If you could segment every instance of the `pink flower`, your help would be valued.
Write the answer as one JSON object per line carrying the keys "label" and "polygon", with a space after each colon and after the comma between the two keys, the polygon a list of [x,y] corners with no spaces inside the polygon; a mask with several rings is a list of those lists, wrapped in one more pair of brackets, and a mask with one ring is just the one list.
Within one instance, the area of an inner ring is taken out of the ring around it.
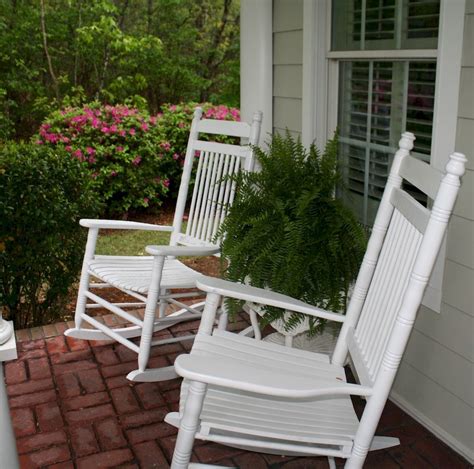
{"label": "pink flower", "polygon": [[169,151],[171,147],[170,143],[168,142],[162,142],[161,144],[160,142],[160,147],[166,151]]}
{"label": "pink flower", "polygon": [[157,117],[155,116],[151,116],[149,120],[149,121],[151,125],[155,125],[157,120]]}
{"label": "pink flower", "polygon": [[92,174],[92,178],[95,179],[98,177],[99,173],[95,172]]}
{"label": "pink flower", "polygon": [[169,105],[169,110],[171,111],[175,111],[177,108],[177,106],[175,105],[171,105],[170,107]]}
{"label": "pink flower", "polygon": [[148,204],[149,200],[149,198],[145,197],[143,200],[144,203],[147,204]]}
{"label": "pink flower", "polygon": [[170,183],[169,179],[165,179],[163,182],[163,184],[166,186],[164,187],[169,187]]}
{"label": "pink flower", "polygon": [[185,124],[184,122],[179,122],[178,125],[179,128],[184,128]]}
{"label": "pink flower", "polygon": [[95,155],[96,151],[94,148],[90,147],[86,147],[86,151],[88,154],[92,156]]}
{"label": "pink flower", "polygon": [[176,153],[175,154],[174,152],[173,157],[174,160],[178,160],[180,157],[180,155]]}
{"label": "pink flower", "polygon": [[147,132],[149,129],[148,125],[146,123],[142,123],[141,128],[144,132]]}
{"label": "pink flower", "polygon": [[121,130],[119,133],[119,135],[123,137],[126,136],[126,132],[125,130]]}
{"label": "pink flower", "polygon": [[69,152],[73,151],[72,150],[72,147],[69,145],[65,147],[65,150]]}
{"label": "pink flower", "polygon": [[95,157],[91,155],[88,159],[88,162],[91,164],[95,163],[96,161]]}
{"label": "pink flower", "polygon": [[140,163],[142,159],[140,155],[136,156],[132,162],[133,165],[138,166]]}
{"label": "pink flower", "polygon": [[112,177],[118,176],[117,175],[118,173],[114,170],[112,170],[110,174]]}
{"label": "pink flower", "polygon": [[91,121],[91,126],[94,128],[98,128],[100,123],[99,119],[98,119],[95,117],[93,117]]}
{"label": "pink flower", "polygon": [[38,140],[35,141],[35,144],[38,145],[42,145],[44,142],[43,141],[38,139]]}
{"label": "pink flower", "polygon": [[195,157],[199,158],[201,153],[200,150],[196,150],[195,153]]}
{"label": "pink flower", "polygon": [[121,146],[117,146],[116,149],[117,152],[122,152],[124,149],[125,148]]}
{"label": "pink flower", "polygon": [[116,133],[117,131],[117,125],[113,124],[109,129],[109,132],[112,133]]}
{"label": "pink flower", "polygon": [[133,136],[133,134],[134,136],[136,132],[134,128],[132,128],[129,130],[129,134]]}
{"label": "pink flower", "polygon": [[110,133],[110,129],[107,127],[105,126],[101,128],[101,132],[105,133],[106,134]]}
{"label": "pink flower", "polygon": [[84,157],[81,150],[79,149],[78,149],[73,152],[73,156],[74,156],[80,160],[83,161],[84,159]]}
{"label": "pink flower", "polygon": [[61,139],[62,142],[65,143],[69,143],[70,141],[70,139],[68,137],[64,136],[62,136]]}

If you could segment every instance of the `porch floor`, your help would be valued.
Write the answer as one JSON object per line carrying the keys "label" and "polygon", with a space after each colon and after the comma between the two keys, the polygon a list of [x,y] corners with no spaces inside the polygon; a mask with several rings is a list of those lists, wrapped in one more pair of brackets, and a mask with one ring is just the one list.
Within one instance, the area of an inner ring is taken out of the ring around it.
{"label": "porch floor", "polygon": [[[176,411],[178,404],[180,379],[158,383],[131,383],[125,377],[128,372],[136,368],[136,355],[121,345],[108,342],[88,342],[66,338],[61,334],[68,326],[67,322],[17,333],[19,358],[6,364],[5,371],[10,405],[20,457],[21,468],[82,469],[117,467],[124,468],[168,468],[174,447],[176,430],[162,420],[169,411]],[[402,444],[395,448],[370,453],[365,468],[467,468],[472,466],[392,403],[388,402],[379,425],[378,434],[399,437]],[[215,444],[197,442],[193,455],[194,461],[250,469],[328,468],[326,458],[308,458],[282,457],[248,452]],[[152,350],[151,366],[171,365],[177,355],[189,349],[190,342],[166,345]],[[182,323],[161,334],[178,336],[197,329],[198,323]],[[359,400],[355,403],[359,410],[363,408],[363,401]],[[244,323],[233,323],[232,328],[241,328]],[[337,460],[338,467],[343,467],[344,460]]]}

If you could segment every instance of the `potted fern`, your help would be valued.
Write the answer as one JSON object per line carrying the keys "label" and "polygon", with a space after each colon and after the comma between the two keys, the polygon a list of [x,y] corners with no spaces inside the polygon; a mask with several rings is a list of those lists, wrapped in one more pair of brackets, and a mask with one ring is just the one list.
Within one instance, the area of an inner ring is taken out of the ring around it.
{"label": "potted fern", "polygon": [[[236,188],[235,199],[221,228],[221,232],[226,233],[222,245],[223,258],[230,260],[224,271],[225,278],[280,292],[317,306],[334,311],[344,311],[350,286],[355,279],[365,249],[366,239],[364,230],[350,210],[334,195],[336,187],[341,183],[337,154],[338,145],[336,137],[328,142],[322,154],[313,144],[308,150],[287,132],[286,136],[274,135],[269,143],[268,151],[255,147],[255,153],[262,171],[251,173],[242,172],[235,178]],[[303,328],[313,334],[321,331],[325,323],[296,313],[289,313],[270,306],[261,311],[263,325],[271,323],[278,329],[282,327],[287,331]],[[243,305],[230,302],[228,306],[231,313],[237,311]]]}

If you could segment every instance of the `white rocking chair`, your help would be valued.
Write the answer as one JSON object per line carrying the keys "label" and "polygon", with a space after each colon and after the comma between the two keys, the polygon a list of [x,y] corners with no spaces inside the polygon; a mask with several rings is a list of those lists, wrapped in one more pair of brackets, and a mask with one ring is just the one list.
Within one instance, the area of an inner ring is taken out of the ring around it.
{"label": "white rocking chair", "polygon": [[[196,280],[203,275],[174,258],[178,256],[200,256],[219,255],[219,246],[214,239],[234,196],[234,183],[228,177],[242,170],[252,171],[254,164],[253,146],[258,143],[262,116],[261,112],[255,112],[251,126],[244,122],[236,122],[202,119],[202,110],[197,107],[192,123],[174,218],[172,227],[125,221],[82,219],[80,225],[89,228],[75,315],[75,327],[66,331],[65,335],[76,338],[90,340],[115,340],[138,354],[138,368],[127,375],[128,379],[135,381],[157,381],[171,379],[177,376],[173,366],[152,369],[147,368],[151,346],[194,339],[195,335],[153,340],[153,333],[167,328],[181,321],[199,319],[204,305],[202,301],[190,306],[179,300],[197,295],[189,292],[177,293],[173,290],[195,288]],[[152,256],[104,256],[95,254],[96,243],[99,229],[127,229],[171,232],[170,246],[149,246],[145,249]],[[110,328],[89,314],[90,309],[103,307],[129,322],[133,326],[118,328]],[[193,165],[195,157],[199,157],[186,231],[182,232],[183,218]],[[131,296],[131,302],[113,303],[98,295],[102,289],[113,287]],[[199,140],[200,134],[224,135],[244,139],[241,145]],[[165,317],[165,310],[168,305],[179,306],[180,310]],[[139,316],[131,314],[130,310],[144,307],[145,311],[143,321]],[[141,336],[139,345],[129,339]],[[90,278],[100,279],[100,283],[91,283]],[[90,327],[83,327],[85,321]]]}
{"label": "white rocking chair", "polygon": [[[361,468],[369,451],[399,445],[398,438],[373,437],[403,354],[454,206],[466,160],[463,154],[451,154],[444,177],[439,171],[409,155],[414,139],[413,133],[404,133],[400,142],[346,316],[326,311],[277,293],[211,278],[201,278],[196,285],[208,294],[199,330],[190,354],[179,356],[175,363],[176,373],[185,378],[182,387],[179,413],[169,413],[165,420],[179,429],[171,469],[184,469],[188,466],[195,438],[265,453],[306,456],[328,456],[330,467],[335,467],[334,457],[347,458],[345,468]],[[213,329],[215,314],[224,296],[277,307],[343,323],[333,355],[329,356],[295,349]],[[403,178],[435,200],[431,211],[424,207],[401,188]],[[349,353],[360,384],[347,383],[343,365]],[[351,395],[367,397],[367,403],[359,422],[350,399]]]}

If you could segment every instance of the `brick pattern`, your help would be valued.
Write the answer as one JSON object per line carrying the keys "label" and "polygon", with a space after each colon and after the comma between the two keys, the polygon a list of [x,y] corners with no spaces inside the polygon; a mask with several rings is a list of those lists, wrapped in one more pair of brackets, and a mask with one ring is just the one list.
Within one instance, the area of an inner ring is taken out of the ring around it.
{"label": "brick pattern", "polygon": [[[125,377],[128,372],[136,368],[136,355],[121,345],[107,342],[89,342],[65,338],[62,334],[69,324],[61,323],[37,329],[18,331],[19,359],[5,364],[5,373],[11,411],[22,469],[45,468],[55,469],[126,468],[169,468],[176,439],[176,430],[162,420],[168,412],[178,410],[180,379],[158,383],[131,383]],[[401,445],[392,449],[370,453],[365,468],[466,468],[470,465],[389,401],[380,422],[379,433],[400,438]],[[193,453],[193,461],[249,469],[316,469],[329,467],[325,458],[307,458],[285,457],[248,452],[219,445],[197,441]],[[189,351],[190,341],[152,349],[152,360],[155,365],[171,365],[177,354]],[[162,336],[179,336],[196,330],[197,323],[176,325],[169,331],[161,331]],[[360,399],[353,401],[359,413],[363,408],[364,402]],[[246,323],[239,321],[233,328],[245,327]],[[337,460],[337,467],[343,467],[345,461]]]}

